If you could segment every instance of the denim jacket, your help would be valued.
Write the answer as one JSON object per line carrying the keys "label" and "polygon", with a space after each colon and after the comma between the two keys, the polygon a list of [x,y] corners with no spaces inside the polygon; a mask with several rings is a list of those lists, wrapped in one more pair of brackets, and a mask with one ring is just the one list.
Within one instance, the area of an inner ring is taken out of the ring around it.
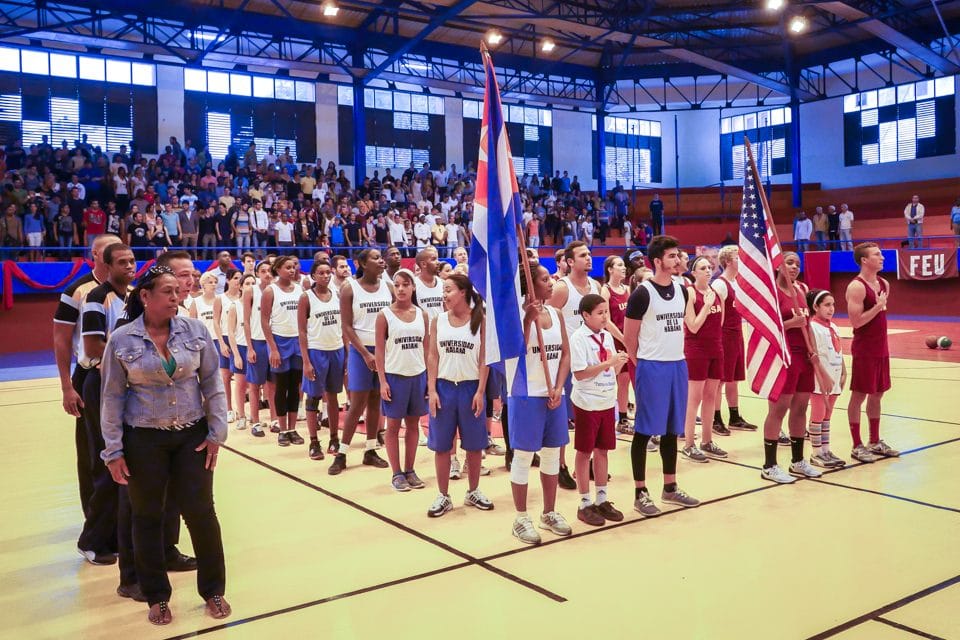
{"label": "denim jacket", "polygon": [[115,330],[110,336],[102,359],[101,429],[105,444],[101,457],[106,463],[123,455],[123,424],[144,428],[162,428],[190,423],[206,416],[209,429],[208,441],[221,445],[227,438],[226,398],[219,370],[219,357],[211,338],[202,321],[178,316],[172,319],[167,346],[176,363],[176,371],[171,379],[164,370],[159,352],[146,331],[142,317]]}

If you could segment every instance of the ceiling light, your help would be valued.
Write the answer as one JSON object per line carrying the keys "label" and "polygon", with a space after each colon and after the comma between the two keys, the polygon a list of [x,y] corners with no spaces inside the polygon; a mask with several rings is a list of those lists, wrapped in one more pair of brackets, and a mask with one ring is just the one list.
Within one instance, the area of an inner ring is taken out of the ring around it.
{"label": "ceiling light", "polygon": [[784,0],[766,0],[766,7],[768,10],[775,11],[782,9],[784,5]]}
{"label": "ceiling light", "polygon": [[553,51],[555,47],[555,43],[550,39],[546,39],[542,41],[541,50],[546,53]]}
{"label": "ceiling light", "polygon": [[322,15],[326,17],[335,17],[339,11],[339,7],[333,2],[327,2],[322,5]]}
{"label": "ceiling light", "polygon": [[496,31],[492,31],[487,34],[486,41],[487,39],[488,44],[495,45],[499,44],[503,39],[503,35]]}
{"label": "ceiling light", "polygon": [[789,22],[789,30],[793,33],[800,33],[806,30],[807,26],[807,20],[802,16],[794,16]]}

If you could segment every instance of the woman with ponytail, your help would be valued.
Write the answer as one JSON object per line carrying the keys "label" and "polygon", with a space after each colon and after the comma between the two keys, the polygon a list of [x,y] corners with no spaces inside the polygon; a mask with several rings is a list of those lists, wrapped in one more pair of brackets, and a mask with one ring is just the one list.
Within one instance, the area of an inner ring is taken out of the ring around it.
{"label": "woman with ponytail", "polygon": [[485,365],[484,324],[483,302],[466,275],[451,272],[443,282],[443,301],[446,309],[431,321],[427,355],[428,390],[430,421],[427,447],[435,452],[435,464],[439,493],[427,513],[429,517],[440,517],[454,507],[448,493],[452,446],[455,438],[459,433],[462,448],[467,452],[468,488],[463,504],[490,511],[495,506],[478,489],[483,451],[488,445],[485,415],[485,400],[488,369]]}
{"label": "woman with ponytail", "polygon": [[232,609],[225,599],[225,568],[221,533],[213,502],[213,475],[219,448],[227,438],[226,399],[218,369],[219,357],[214,342],[201,320],[179,317],[179,282],[169,267],[153,266],[127,298],[127,323],[110,334],[103,361],[101,429],[105,445],[101,456],[116,483],[127,486],[132,510],[132,530],[138,582],[149,606],[148,619],[153,625],[167,625],[173,620],[170,608],[171,588],[167,575],[163,535],[164,504],[168,497],[177,501],[190,532],[197,560],[197,586],[209,616],[219,619],[229,616]]}

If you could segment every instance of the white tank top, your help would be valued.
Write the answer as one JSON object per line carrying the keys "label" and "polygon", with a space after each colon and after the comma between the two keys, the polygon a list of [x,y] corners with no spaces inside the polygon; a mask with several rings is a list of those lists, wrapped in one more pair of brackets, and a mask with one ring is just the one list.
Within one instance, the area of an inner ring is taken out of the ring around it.
{"label": "white tank top", "polygon": [[[527,387],[525,395],[522,389],[517,383],[517,362],[513,360],[507,360],[507,376],[510,395],[533,397],[548,397],[548,390],[540,358],[540,353],[536,335],[536,328],[531,326],[529,339],[524,363],[526,370]],[[542,330],[544,347],[549,372],[552,381],[556,385],[558,372],[562,351],[561,316],[557,310],[549,306],[545,306],[551,318],[551,328]]]}
{"label": "white tank top", "polygon": [[234,301],[233,305],[236,311],[236,316],[235,339],[237,345],[243,346],[247,346],[247,343],[244,331],[245,320],[245,316],[242,297]]}
{"label": "white tank top", "polygon": [[362,344],[366,346],[375,346],[375,326],[377,314],[392,303],[392,297],[386,281],[380,280],[377,291],[373,293],[367,292],[357,280],[352,278],[347,281],[353,292],[352,310],[353,314],[353,328]]}
{"label": "white tank top", "polygon": [[235,301],[228,297],[226,293],[223,293],[219,295],[221,305],[221,309],[219,321],[220,325],[220,330],[224,337],[227,335],[228,328],[227,317],[230,309],[234,302]]}
{"label": "white tank top", "polygon": [[[566,284],[568,291],[568,298],[562,309],[563,319],[567,332],[568,337],[583,324],[582,317],[579,312],[580,303],[584,295],[580,293],[570,280],[569,276],[564,276],[561,280]],[[589,289],[589,293],[600,294],[600,289],[599,284],[593,279],[588,277]]]}
{"label": "white tank top", "polygon": [[302,292],[298,284],[294,284],[290,292],[283,291],[275,282],[270,285],[274,296],[270,319],[270,327],[274,336],[289,337],[295,337],[299,336],[297,315],[300,297]]}
{"label": "white tank top", "polygon": [[405,322],[399,319],[389,307],[381,310],[387,321],[387,332],[385,362],[385,373],[406,376],[414,376],[426,371],[424,352],[424,338],[425,334],[424,311],[417,307],[413,307],[416,311],[414,320],[410,322]]}
{"label": "white tank top", "polygon": [[308,349],[327,351],[342,349],[343,345],[340,303],[338,295],[331,289],[329,301],[323,302],[312,289],[306,293],[309,304],[309,313],[307,323],[307,333]]}
{"label": "white tank top", "polygon": [[429,319],[432,319],[444,311],[443,298],[443,282],[439,277],[435,277],[435,285],[432,287],[427,286],[420,277],[415,277],[415,286],[418,306],[427,313]]}
{"label": "white tank top", "polygon": [[646,288],[649,294],[649,305],[641,320],[637,357],[641,360],[661,361],[668,362],[684,360],[684,316],[686,304],[683,293],[683,284],[673,281],[674,294],[672,300],[664,300],[651,282],[647,281],[639,285]]}
{"label": "white tank top", "polygon": [[479,380],[480,331],[475,334],[471,333],[469,319],[462,327],[454,327],[450,322],[449,312],[442,312],[437,317],[436,341],[439,355],[438,378],[454,382],[459,382],[471,380]]}
{"label": "white tank top", "polygon": [[203,322],[212,338],[216,339],[213,321],[214,307],[214,302],[206,303],[202,296],[194,300],[194,305],[196,308],[197,318]]}
{"label": "white tank top", "polygon": [[252,302],[249,323],[250,321],[251,340],[265,341],[265,337],[263,332],[261,318],[261,311],[262,291],[258,283],[252,288]]}

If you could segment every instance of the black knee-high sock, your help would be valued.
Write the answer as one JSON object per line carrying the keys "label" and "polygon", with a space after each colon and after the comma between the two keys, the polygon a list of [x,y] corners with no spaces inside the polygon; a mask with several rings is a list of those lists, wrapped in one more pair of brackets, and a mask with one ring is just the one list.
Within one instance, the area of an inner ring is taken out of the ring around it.
{"label": "black knee-high sock", "polygon": [[764,453],[765,461],[763,467],[765,469],[770,468],[777,465],[777,457],[778,439],[764,439]]}
{"label": "black knee-high sock", "polygon": [[675,475],[678,455],[678,436],[675,434],[667,434],[661,437],[660,446],[660,453],[664,475]]}
{"label": "black knee-high sock", "polygon": [[638,433],[635,433],[632,441],[631,452],[631,457],[633,477],[636,482],[645,481],[645,469],[647,449],[647,445],[650,439],[650,436]]}
{"label": "black knee-high sock", "polygon": [[287,413],[287,397],[289,381],[288,372],[273,373],[274,391],[274,399],[276,411],[278,416],[285,416]]}
{"label": "black knee-high sock", "polygon": [[804,456],[803,452],[805,437],[791,437],[791,444],[792,462],[796,463],[802,461]]}
{"label": "black knee-high sock", "polygon": [[302,379],[302,369],[290,369],[288,372],[289,376],[288,381],[287,400],[287,410],[289,414],[297,415],[299,409],[300,397],[300,382]]}

